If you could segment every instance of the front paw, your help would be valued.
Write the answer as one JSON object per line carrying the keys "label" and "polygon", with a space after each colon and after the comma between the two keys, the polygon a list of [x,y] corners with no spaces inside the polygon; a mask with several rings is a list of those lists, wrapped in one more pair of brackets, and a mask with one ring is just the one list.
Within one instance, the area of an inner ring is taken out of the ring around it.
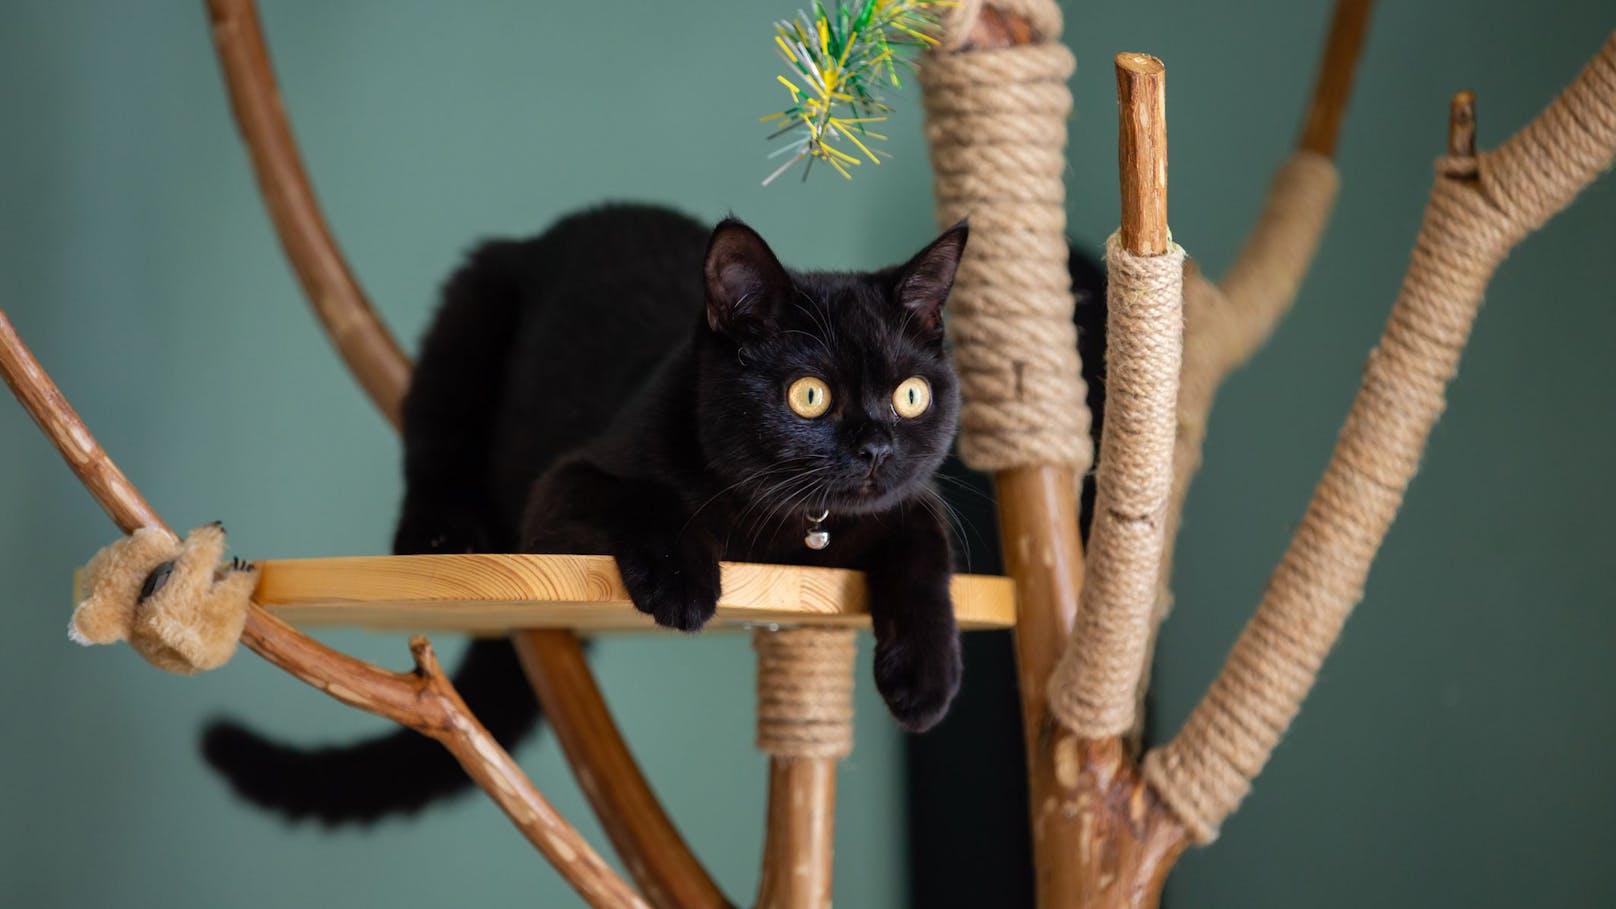
{"label": "front paw", "polygon": [[898,634],[887,640],[878,641],[875,653],[874,674],[877,687],[894,717],[909,732],[924,732],[937,724],[945,715],[959,688],[962,672],[961,650],[957,631],[952,627],[930,633]]}
{"label": "front paw", "polygon": [[434,502],[426,503],[407,501],[394,536],[393,548],[394,554],[455,554],[498,551],[491,528],[490,510],[473,504],[460,503],[446,504]]}
{"label": "front paw", "polygon": [[699,631],[714,614],[720,593],[720,572],[716,559],[696,553],[642,551],[618,553],[617,560],[623,581],[637,609],[652,616],[659,625],[686,632]]}

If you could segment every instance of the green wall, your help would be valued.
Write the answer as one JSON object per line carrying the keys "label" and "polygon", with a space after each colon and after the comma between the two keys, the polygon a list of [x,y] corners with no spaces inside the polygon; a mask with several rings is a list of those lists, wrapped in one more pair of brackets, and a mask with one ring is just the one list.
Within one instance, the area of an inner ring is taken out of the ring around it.
{"label": "green wall", "polygon": [[[1607,179],[1508,262],[1495,281],[1447,414],[1352,624],[1294,732],[1219,843],[1186,858],[1171,890],[1176,906],[1593,905],[1616,903],[1616,882],[1599,870],[1616,842],[1611,830],[1616,576],[1608,568],[1616,396],[1607,350],[1616,325],[1616,184]],[[0,303],[131,478],[175,524],[225,519],[240,554],[277,557],[384,552],[399,491],[396,441],[340,367],[306,313],[265,219],[226,107],[199,2],[0,2]],[[429,315],[436,283],[474,237],[532,231],[565,210],[603,198],[659,199],[712,219],[731,209],[752,221],[796,264],[860,268],[896,260],[931,236],[929,179],[912,99],[890,125],[892,160],[848,185],[826,173],[767,189],[759,115],[779,106],[767,26],[789,3],[274,2],[263,11],[289,109],[334,228],[389,324],[412,345]],[[201,680],[163,676],[122,648],[81,649],[66,641],[69,572],[115,533],[17,408],[0,401],[0,597],[11,623],[0,639],[0,902],[15,906],[572,905],[575,901],[488,803],[471,798],[363,833],[292,828],[240,807],[200,765],[193,739],[204,717],[228,711],[296,739],[346,738],[383,728],[247,656]],[[1162,719],[1175,725],[1215,669],[1300,514],[1405,267],[1452,89],[1478,90],[1484,146],[1526,121],[1574,72],[1614,25],[1608,0],[1547,3],[1385,3],[1376,22],[1341,150],[1345,194],[1296,312],[1221,400],[1182,550],[1179,607],[1163,643]],[[1068,4],[1068,36],[1079,55],[1069,200],[1074,233],[1096,247],[1117,218],[1110,54],[1149,49],[1169,63],[1174,234],[1216,274],[1229,260],[1293,134],[1326,14],[1323,5],[1263,0],[1232,15],[1204,2]],[[595,651],[602,684],[674,815],[730,893],[754,891],[764,765],[750,747],[750,652],[744,637],[610,640]],[[861,671],[858,747],[842,773],[837,904],[853,908],[903,905],[900,742]],[[518,756],[560,808],[600,840],[548,736]],[[402,638],[345,632],[328,639],[368,659],[404,665]]]}

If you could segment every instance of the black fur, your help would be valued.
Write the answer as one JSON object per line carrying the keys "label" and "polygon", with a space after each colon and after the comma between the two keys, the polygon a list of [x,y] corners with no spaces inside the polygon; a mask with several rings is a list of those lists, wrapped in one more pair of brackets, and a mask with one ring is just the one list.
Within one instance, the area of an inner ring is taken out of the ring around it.
{"label": "black fur", "polygon": [[[957,382],[943,350],[941,311],[967,238],[965,225],[954,227],[903,266],[855,274],[788,272],[754,231],[731,218],[710,232],[682,215],[657,208],[618,206],[572,216],[531,241],[486,243],[449,282],[405,401],[406,495],[393,547],[397,553],[500,551],[596,553],[615,557],[635,605],[665,626],[695,632],[711,617],[719,594],[719,559],[851,567],[867,572],[876,641],[875,682],[899,723],[916,731],[941,719],[960,684],[960,649],[947,588],[952,559],[944,506],[930,484],[952,441],[958,406]],[[332,823],[412,810],[468,784],[459,767],[433,742],[406,731],[352,746],[311,749],[279,745],[232,724],[218,723],[205,735],[205,756],[244,797],[291,817],[313,816]],[[507,749],[532,728],[538,711],[511,650],[503,641],[474,643],[454,680],[467,702]],[[810,420],[786,406],[787,387],[801,376],[819,376],[830,386],[830,410]],[[891,396],[912,375],[928,381],[932,405],[914,418],[898,417]],[[821,552],[806,548],[807,515],[825,509],[832,543]]]}

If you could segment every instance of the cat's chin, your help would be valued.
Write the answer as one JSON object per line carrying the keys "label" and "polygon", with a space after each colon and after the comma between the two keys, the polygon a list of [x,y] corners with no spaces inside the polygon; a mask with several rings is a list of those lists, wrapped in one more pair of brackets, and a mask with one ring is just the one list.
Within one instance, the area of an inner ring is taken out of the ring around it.
{"label": "cat's chin", "polygon": [[913,495],[917,484],[908,484],[892,486],[860,484],[838,492],[826,500],[826,507],[834,514],[845,514],[858,515],[887,511]]}

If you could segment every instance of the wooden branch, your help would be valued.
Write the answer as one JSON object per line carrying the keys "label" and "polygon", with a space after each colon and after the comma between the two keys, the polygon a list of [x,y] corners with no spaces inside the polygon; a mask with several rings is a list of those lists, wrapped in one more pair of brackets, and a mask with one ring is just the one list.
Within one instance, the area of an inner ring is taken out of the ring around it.
{"label": "wooden branch", "polygon": [[1099,492],[1076,628],[1049,685],[1053,711],[1063,722],[1039,748],[1056,785],[1034,808],[1034,829],[1073,825],[1080,835],[1065,843],[1064,867],[1050,879],[1040,878],[1040,906],[1143,909],[1157,905],[1165,877],[1188,841],[1183,829],[1147,787],[1122,735],[1131,728],[1134,685],[1144,659],[1157,572],[1148,552],[1161,553],[1161,517],[1170,487],[1175,387],[1181,331],[1178,293],[1151,290],[1142,270],[1157,262],[1177,277],[1183,259],[1169,238],[1166,213],[1164,69],[1157,58],[1123,53],[1116,58],[1122,222],[1114,251],[1108,341],[1107,418],[1100,461]]}
{"label": "wooden branch", "polygon": [[757,656],[757,746],[769,756],[770,776],[758,909],[829,909],[832,897],[836,779],[837,764],[852,750],[855,632],[843,629],[761,627],[754,632],[753,643]]}
{"label": "wooden branch", "polygon": [[1470,159],[1476,157],[1476,136],[1475,93],[1471,91],[1460,91],[1451,98],[1448,131],[1448,155],[1455,158]]}
{"label": "wooden branch", "polygon": [[29,350],[4,312],[0,309],[0,376],[104,511],[125,534],[143,527],[167,527],[162,520],[87,430],[75,411]]}
{"label": "wooden branch", "polygon": [[[1049,464],[1000,470],[993,475],[1006,573],[1015,580],[1018,609],[1014,639],[1029,779],[1028,797],[1039,909],[1067,909],[1071,895],[1080,891],[1083,869],[1071,860],[1090,834],[1079,825],[1076,811],[1066,810],[1080,798],[1075,774],[1057,775],[1052,744],[1059,728],[1050,718],[1046,684],[1071,632],[1083,579],[1083,556],[1076,514],[1076,475],[1069,465]],[[998,49],[1031,43],[1035,37],[1026,16],[984,5],[957,52]]]}
{"label": "wooden branch", "polygon": [[1350,97],[1356,65],[1360,56],[1374,0],[1337,0],[1324,53],[1298,145],[1300,149],[1329,157],[1334,155],[1340,129]]}
{"label": "wooden branch", "polygon": [[1120,241],[1124,249],[1137,256],[1156,256],[1167,252],[1170,243],[1167,218],[1167,150],[1164,67],[1159,59],[1146,54],[1122,53],[1115,57],[1119,132],[1119,165],[1121,177],[1121,218]]}
{"label": "wooden branch", "polygon": [[634,761],[590,671],[575,634],[564,629],[516,632],[512,638],[522,663],[581,788],[595,810],[606,833],[649,902],[658,909],[720,909],[731,905],[684,842]]}
{"label": "wooden branch", "polygon": [[1362,596],[1366,577],[1418,466],[1494,270],[1515,245],[1557,213],[1616,159],[1616,37],[1615,33],[1570,87],[1531,123],[1493,152],[1471,159],[1446,162],[1435,181],[1404,280],[1382,336],[1363,369],[1363,377],[1325,471],[1286,552],[1224,666],[1176,738],[1146,757],[1146,776],[1198,841],[1207,842],[1237,807],[1296,714],[1349,615]]}
{"label": "wooden branch", "polygon": [[[472,715],[442,673],[426,639],[417,636],[411,644],[417,667],[414,673],[392,673],[342,654],[306,637],[252,603],[242,637],[248,647],[282,669],[340,701],[399,722],[441,742],[590,905],[603,908],[647,906],[531,784],[507,754]],[[123,532],[165,524],[98,443],[0,310],[0,375],[91,494]]]}
{"label": "wooden branch", "polygon": [[770,757],[766,829],[757,909],[830,909],[832,895],[837,758],[804,758]]}
{"label": "wooden branch", "polygon": [[1118,54],[1116,60],[1122,229],[1107,245],[1108,286],[1106,404],[1084,586],[1072,635],[1049,683],[1052,712],[1066,729],[1082,737],[1101,738],[1129,733],[1137,715],[1136,690],[1146,660],[1163,546],[1163,521],[1171,493],[1176,409],[1183,340],[1182,284],[1184,253],[1170,239],[1166,215],[1166,174],[1165,69],[1157,58],[1141,54]]}
{"label": "wooden branch", "polygon": [[208,0],[213,36],[236,119],[251,158],[258,184],[286,255],[325,331],[366,392],[394,427],[402,424],[402,402],[410,370],[409,360],[376,315],[332,235],[312,189],[283,106],[253,0]]}
{"label": "wooden branch", "polygon": [[[284,249],[321,324],[361,386],[395,429],[402,426],[402,402],[412,365],[372,309],[327,226],[307,176],[283,107],[254,0],[207,0],[215,46],[229,90],[233,110],[252,160],[259,185]],[[599,779],[611,780],[611,785],[650,791],[625,748],[614,748],[604,740],[596,756],[629,776],[617,780],[598,772],[603,768],[587,768]],[[634,839],[647,842],[672,834],[670,829],[650,827]],[[569,654],[563,644],[554,648],[557,658],[583,660],[575,641]],[[608,829],[637,825],[637,819],[601,817]],[[692,859],[683,876],[690,880],[706,879],[706,872]],[[609,714],[578,716],[578,721],[590,720],[595,725],[613,725]],[[650,866],[646,857],[625,853],[624,860],[631,867]],[[554,724],[569,722],[565,716],[544,705]],[[675,855],[690,856],[682,844]]]}

